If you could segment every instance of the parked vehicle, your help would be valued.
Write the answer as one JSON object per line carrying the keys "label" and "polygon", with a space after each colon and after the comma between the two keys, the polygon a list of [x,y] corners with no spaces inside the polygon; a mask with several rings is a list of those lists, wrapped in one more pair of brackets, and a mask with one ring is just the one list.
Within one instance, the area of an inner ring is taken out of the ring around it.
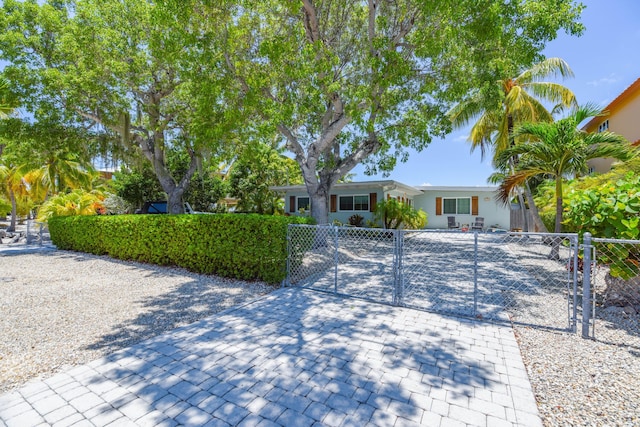
{"label": "parked vehicle", "polygon": [[[150,202],[145,202],[142,209],[138,209],[135,213],[140,214],[164,214],[168,213],[168,201],[152,201]],[[185,213],[189,214],[193,214],[197,213],[192,208],[188,202],[184,202],[184,209]]]}

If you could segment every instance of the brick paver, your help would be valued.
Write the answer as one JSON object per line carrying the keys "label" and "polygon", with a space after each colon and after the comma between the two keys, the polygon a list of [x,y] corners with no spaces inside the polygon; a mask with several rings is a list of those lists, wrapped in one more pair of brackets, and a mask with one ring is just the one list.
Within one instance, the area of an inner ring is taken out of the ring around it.
{"label": "brick paver", "polygon": [[503,426],[542,426],[541,421],[513,331],[507,326],[370,303],[302,289],[281,289],[265,297],[125,349],[84,366],[75,368],[0,396],[0,426],[72,425],[307,425],[344,426],[354,425]]}

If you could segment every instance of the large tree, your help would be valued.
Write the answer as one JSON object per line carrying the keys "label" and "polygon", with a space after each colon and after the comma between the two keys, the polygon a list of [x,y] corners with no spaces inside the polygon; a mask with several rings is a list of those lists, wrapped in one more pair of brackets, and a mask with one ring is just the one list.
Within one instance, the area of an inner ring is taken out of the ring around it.
{"label": "large tree", "polygon": [[[541,57],[539,53],[561,28],[573,34],[581,32],[582,26],[576,23],[582,7],[569,0],[521,0],[509,2],[494,0],[389,1],[383,0],[322,0],[280,1],[264,0],[242,3],[235,11],[233,20],[229,21],[226,55],[228,69],[240,83],[245,95],[245,106],[252,107],[261,123],[279,131],[300,167],[311,201],[311,213],[320,224],[328,221],[329,194],[334,184],[358,164],[365,162],[368,173],[389,172],[399,160],[406,160],[408,147],[420,150],[426,147],[434,136],[444,134],[450,129],[446,114],[448,102],[459,99],[468,91],[486,81],[495,81],[504,71],[530,65]],[[198,4],[210,2],[192,0]]]}
{"label": "large tree", "polygon": [[[178,213],[183,211],[182,197],[202,157],[220,147],[227,128],[226,112],[233,106],[224,98],[223,92],[229,85],[223,83],[224,74],[216,72],[216,59],[212,53],[216,45],[210,33],[206,40],[195,38],[182,23],[178,24],[172,15],[155,2],[144,0],[88,0],[64,1],[50,0],[46,2],[5,0],[2,7],[3,15],[0,19],[0,56],[9,62],[4,72],[23,97],[25,106],[32,111],[37,121],[43,117],[76,126],[91,126],[105,133],[117,135],[120,142],[135,154],[144,156],[150,163],[163,189],[167,193],[170,212]],[[189,166],[181,176],[173,176],[168,168],[165,154],[168,147],[179,148],[190,156]]]}
{"label": "large tree", "polygon": [[513,188],[522,184],[532,177],[545,177],[555,181],[556,210],[555,232],[559,234],[562,230],[563,208],[563,178],[588,173],[588,160],[607,157],[622,160],[629,160],[637,155],[637,150],[622,136],[611,132],[587,133],[578,128],[580,123],[590,117],[602,115],[601,109],[591,105],[587,105],[575,109],[568,117],[554,122],[525,123],[514,130],[514,138],[525,137],[529,142],[517,145],[502,151],[497,158],[502,163],[516,155],[519,159],[512,175],[506,178],[500,188],[501,197],[507,200]]}
{"label": "large tree", "polygon": [[[543,102],[549,102],[553,106],[570,107],[576,105],[575,95],[569,89],[555,82],[545,81],[549,76],[574,76],[567,63],[559,58],[548,58],[523,71],[516,77],[507,77],[488,83],[484,90],[475,90],[448,112],[455,129],[464,127],[474,120],[469,137],[472,151],[479,148],[483,157],[488,150],[494,151],[494,166],[504,171],[493,175],[491,179],[512,171],[519,159],[515,158],[508,158],[506,163],[499,164],[497,160],[503,151],[521,142],[514,137],[513,130],[517,125],[527,122],[553,122],[552,113],[548,111]],[[536,227],[539,231],[547,231],[539,215],[527,182],[522,183]],[[522,194],[523,190],[519,187],[515,189],[520,201],[526,228],[528,220]]]}

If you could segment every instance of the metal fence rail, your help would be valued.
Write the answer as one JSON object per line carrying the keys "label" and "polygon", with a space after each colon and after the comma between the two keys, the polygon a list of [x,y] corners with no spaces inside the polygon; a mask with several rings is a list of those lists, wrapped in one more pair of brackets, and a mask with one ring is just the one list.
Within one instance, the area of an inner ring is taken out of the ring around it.
{"label": "metal fence rail", "polygon": [[389,230],[346,227],[291,225],[289,229],[289,256],[287,284],[358,297],[385,303],[419,308],[444,313],[501,320],[509,320],[544,327],[563,330],[574,330],[576,323],[576,272],[568,267],[576,263],[577,236],[521,233],[491,233],[420,230]]}
{"label": "metal fence rail", "polygon": [[591,250],[593,262],[583,267],[591,269],[590,280],[591,290],[585,298],[590,298],[590,308],[589,337],[615,344],[625,346],[632,346],[640,350],[640,240],[630,240],[595,238],[591,239],[591,235],[585,234],[584,245],[585,256]]}

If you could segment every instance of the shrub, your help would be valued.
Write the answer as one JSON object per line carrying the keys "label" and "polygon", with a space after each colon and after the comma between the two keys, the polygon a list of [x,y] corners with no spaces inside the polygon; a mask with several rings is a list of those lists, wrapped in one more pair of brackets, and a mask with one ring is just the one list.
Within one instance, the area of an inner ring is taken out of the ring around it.
{"label": "shrub", "polygon": [[375,218],[382,221],[385,229],[397,229],[402,227],[408,229],[420,229],[425,227],[427,223],[427,214],[421,210],[417,210],[411,206],[393,199],[379,202],[376,206],[375,213]]}
{"label": "shrub", "polygon": [[352,226],[358,227],[362,227],[364,221],[364,217],[358,214],[353,214],[355,215],[350,216],[348,220],[349,224]]}
{"label": "shrub", "polygon": [[69,193],[61,193],[50,198],[38,209],[38,221],[47,222],[53,217],[62,216],[91,215],[95,215],[102,212],[104,208],[102,204],[103,196],[77,189]]}
{"label": "shrub", "polygon": [[176,265],[198,273],[213,274],[246,280],[259,279],[271,283],[277,283],[285,278],[287,253],[287,224],[292,223],[310,223],[309,219],[294,217],[265,216],[259,215],[217,214],[213,215],[137,215],[56,217],[50,220],[49,225],[52,241],[61,249],[73,250],[162,265]]}
{"label": "shrub", "polygon": [[[565,211],[565,221],[581,235],[588,231],[595,237],[599,237],[636,240],[640,237],[640,176],[630,172],[623,178],[614,183],[607,183],[596,188],[578,189],[569,194]],[[605,262],[609,263],[612,276],[627,279],[640,274],[640,250],[638,245],[631,245],[622,251],[617,252],[615,257],[604,258]],[[611,253],[612,248],[604,248],[599,252],[604,254]]]}

